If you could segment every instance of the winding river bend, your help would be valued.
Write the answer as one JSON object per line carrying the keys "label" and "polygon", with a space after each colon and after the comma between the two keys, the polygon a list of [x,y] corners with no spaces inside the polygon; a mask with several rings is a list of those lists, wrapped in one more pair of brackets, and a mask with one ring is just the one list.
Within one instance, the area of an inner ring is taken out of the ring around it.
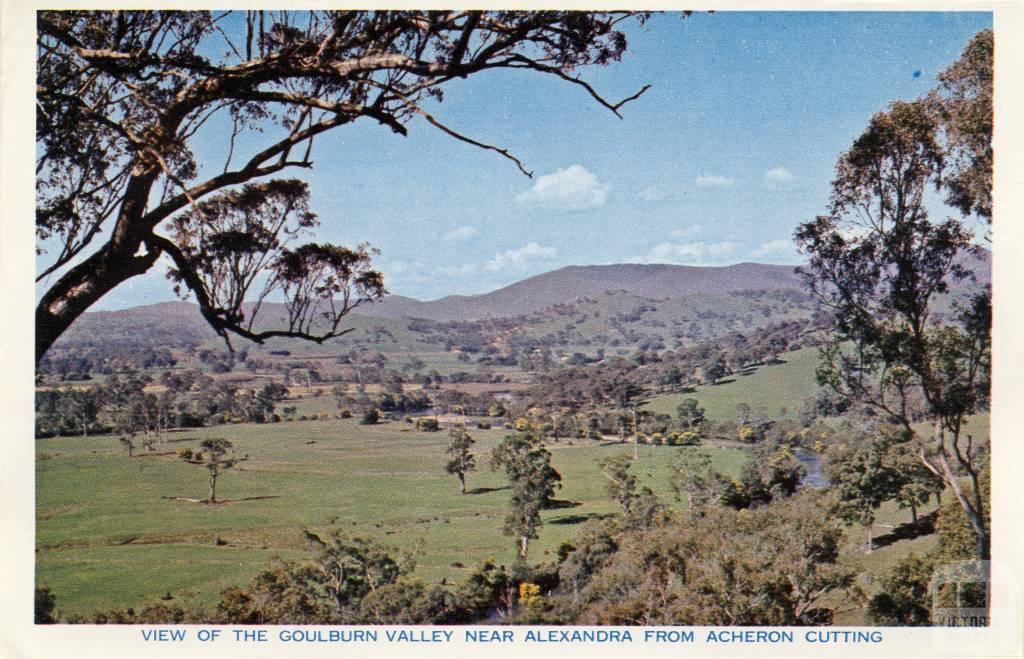
{"label": "winding river bend", "polygon": [[821,460],[821,455],[813,451],[802,448],[798,448],[793,451],[796,457],[805,469],[807,473],[801,481],[801,485],[816,488],[824,488],[830,486],[831,482],[824,472]]}

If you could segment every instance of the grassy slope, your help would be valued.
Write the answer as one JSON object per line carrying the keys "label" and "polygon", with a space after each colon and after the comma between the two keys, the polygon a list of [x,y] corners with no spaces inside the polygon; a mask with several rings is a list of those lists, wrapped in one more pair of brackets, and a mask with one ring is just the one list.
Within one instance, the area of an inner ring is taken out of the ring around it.
{"label": "grassy slope", "polygon": [[[231,501],[214,507],[162,498],[206,496],[206,471],[166,455],[127,458],[112,437],[81,439],[61,438],[37,441],[37,581],[52,586],[64,614],[144,604],[167,592],[209,603],[228,584],[244,584],[275,555],[293,559],[304,555],[301,530],[334,527],[373,536],[394,546],[409,548],[421,541],[418,573],[427,580],[460,579],[464,570],[451,566],[456,560],[470,567],[489,556],[508,563],[512,558],[513,541],[500,533],[509,493],[501,489],[461,497],[456,480],[441,469],[446,442],[445,433],[402,432],[398,423],[366,428],[345,420],[256,426],[242,425],[175,433],[157,453],[195,445],[204,437],[224,436],[251,459],[220,478],[219,495]],[[580,505],[545,512],[545,524],[530,553],[534,560],[549,560],[557,546],[577,534],[581,522],[617,511],[603,489],[605,480],[595,464],[603,456],[632,449],[619,445],[553,446],[554,463],[566,483],[556,496]],[[638,479],[671,501],[667,469],[678,448],[642,447]],[[481,470],[469,475],[469,488],[501,488],[504,477],[486,470],[487,454],[504,433],[495,431],[474,431]],[[710,449],[720,470],[737,474],[743,453],[727,449]],[[215,547],[215,536],[229,544]]]}
{"label": "grassy slope", "polygon": [[788,418],[795,418],[801,401],[817,392],[814,372],[818,362],[818,348],[805,348],[779,356],[784,363],[760,368],[749,375],[729,378],[718,385],[699,387],[695,393],[660,396],[649,402],[647,408],[657,412],[675,415],[676,406],[685,398],[696,398],[706,410],[707,418],[718,421],[736,420],[736,404],[747,403],[753,411],[763,407],[772,419],[781,419],[780,408],[785,405]]}

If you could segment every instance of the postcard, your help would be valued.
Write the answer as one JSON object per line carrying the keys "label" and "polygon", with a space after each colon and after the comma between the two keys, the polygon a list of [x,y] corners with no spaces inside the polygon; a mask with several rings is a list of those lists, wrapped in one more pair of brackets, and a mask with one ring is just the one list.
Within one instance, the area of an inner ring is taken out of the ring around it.
{"label": "postcard", "polygon": [[520,656],[830,655],[1020,656],[1022,632],[1019,429],[1021,353],[1017,341],[1022,150],[1020,84],[1022,7],[1019,3],[749,5],[466,9],[428,5],[361,7],[160,4],[128,6],[22,2],[3,6],[2,319],[5,568],[0,654],[7,656]]}

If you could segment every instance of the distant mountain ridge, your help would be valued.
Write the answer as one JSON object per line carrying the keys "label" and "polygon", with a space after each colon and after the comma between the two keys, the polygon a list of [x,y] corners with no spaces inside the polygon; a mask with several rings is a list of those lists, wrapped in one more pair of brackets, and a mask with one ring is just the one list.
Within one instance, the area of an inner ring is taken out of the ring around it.
{"label": "distant mountain ridge", "polygon": [[524,315],[579,298],[599,294],[608,290],[625,292],[647,298],[669,298],[702,293],[718,294],[751,289],[800,289],[802,285],[794,266],[743,263],[717,267],[656,264],[626,264],[569,266],[528,278],[492,292],[472,296],[453,295],[430,301],[421,301],[402,296],[390,296],[379,302],[359,308],[355,313],[380,318],[409,317],[441,321],[458,320],[473,320]]}
{"label": "distant mountain ridge", "polygon": [[[626,264],[569,266],[528,278],[494,291],[477,295],[453,295],[430,301],[422,301],[399,295],[389,295],[383,301],[358,307],[351,313],[370,319],[417,318],[438,321],[465,321],[528,315],[561,304],[599,295],[606,291],[623,292],[644,299],[677,298],[702,294],[718,295],[747,290],[802,290],[802,282],[794,266],[743,263],[719,267],[657,264]],[[59,343],[89,344],[117,336],[129,341],[138,338],[172,346],[212,339],[216,336],[201,316],[197,304],[186,302],[165,302],[114,311],[87,312],[75,322]],[[979,256],[967,256],[964,261],[981,285],[991,282],[991,253],[983,249]],[[280,304],[265,304],[261,316],[266,323],[284,315]]]}

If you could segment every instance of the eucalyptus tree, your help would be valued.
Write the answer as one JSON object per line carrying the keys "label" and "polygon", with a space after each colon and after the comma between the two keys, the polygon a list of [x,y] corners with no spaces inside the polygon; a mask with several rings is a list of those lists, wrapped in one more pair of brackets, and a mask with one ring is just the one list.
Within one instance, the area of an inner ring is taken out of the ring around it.
{"label": "eucalyptus tree", "polygon": [[[808,288],[834,315],[836,338],[823,349],[818,381],[848,400],[859,401],[902,430],[903,440],[911,442],[920,463],[949,489],[972,524],[979,560],[989,559],[990,544],[985,495],[978,481],[987,459],[986,447],[969,428],[969,415],[987,408],[991,383],[991,296],[988,287],[970,286],[973,275],[966,265],[976,247],[973,233],[961,218],[932,219],[925,199],[928,189],[941,189],[948,177],[963,171],[960,162],[948,160],[959,148],[942,128],[944,120],[928,100],[897,102],[876,115],[837,164],[828,213],[798,227],[796,238],[809,263],[802,271]],[[935,310],[940,298],[953,296],[957,284],[972,291],[954,300],[952,318],[940,322]],[[970,203],[958,204],[965,212],[985,201],[973,189]],[[931,433],[921,433],[916,422],[921,414],[931,420]],[[979,146],[987,139],[983,132],[975,137]]]}
{"label": "eucalyptus tree", "polygon": [[551,465],[551,454],[542,444],[538,433],[532,428],[509,435],[492,451],[491,469],[503,469],[508,477],[512,491],[509,513],[506,517],[504,532],[516,538],[518,558],[524,562],[528,556],[529,541],[537,537],[537,530],[543,524],[539,513],[551,502],[555,489],[561,487],[561,476]]}
{"label": "eucalyptus tree", "polygon": [[445,464],[445,472],[454,475],[459,479],[461,494],[466,494],[466,474],[475,469],[475,457],[471,450],[475,442],[464,428],[452,428],[449,432],[449,445],[447,451],[448,460]]}
{"label": "eucalyptus tree", "polygon": [[239,456],[234,452],[232,443],[228,439],[218,438],[202,440],[199,450],[195,452],[187,451],[182,454],[181,459],[187,463],[205,467],[209,474],[209,495],[206,503],[214,504],[218,502],[216,496],[218,478],[226,471],[234,467],[240,462],[247,460],[248,456]]}

